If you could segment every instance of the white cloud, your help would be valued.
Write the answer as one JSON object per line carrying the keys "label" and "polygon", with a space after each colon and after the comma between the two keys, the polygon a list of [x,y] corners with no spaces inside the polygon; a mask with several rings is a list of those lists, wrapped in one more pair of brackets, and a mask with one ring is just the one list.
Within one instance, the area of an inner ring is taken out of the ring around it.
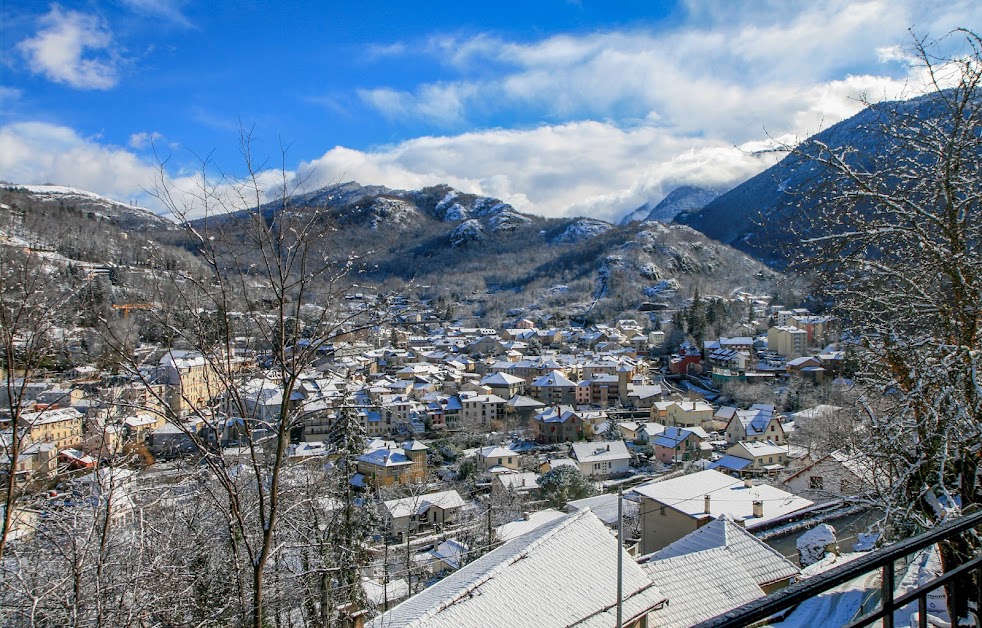
{"label": "white cloud", "polygon": [[509,41],[484,34],[469,38],[432,38],[423,50],[462,74],[460,82],[425,83],[400,92],[384,86],[362,92],[363,100],[388,117],[451,124],[460,121],[498,123],[511,117],[525,124],[578,119],[649,120],[682,133],[716,137],[738,143],[759,137],[765,128],[772,133],[806,133],[815,127],[802,128],[799,123],[820,121],[827,126],[858,110],[828,96],[847,92],[851,99],[865,92],[875,99],[899,97],[907,93],[910,65],[894,63],[903,49],[911,43],[908,26],[925,35],[950,23],[956,10],[967,24],[982,22],[982,9],[965,2],[952,9],[938,2],[871,0],[829,0],[806,3],[768,2],[720,3],[707,0],[688,2],[688,21],[672,30],[632,30],[556,36],[532,42]]}
{"label": "white cloud", "polygon": [[512,204],[519,210],[552,216],[585,214],[611,220],[653,198],[659,198],[676,186],[688,182],[728,187],[751,176],[774,161],[774,156],[756,156],[720,141],[679,138],[653,126],[624,129],[608,123],[587,121],[522,130],[493,130],[449,136],[419,138],[373,151],[358,151],[338,146],[316,160],[302,165],[300,170],[310,175],[310,185],[315,187],[348,180],[412,189],[444,182],[464,191],[495,196]]}
{"label": "white cloud", "polygon": [[40,122],[21,122],[0,127],[0,177],[11,182],[30,184],[53,183],[81,188],[118,199],[131,198],[142,193],[142,188],[151,184],[153,169],[131,153],[121,148],[103,145],[93,140],[81,137],[72,128]]}
{"label": "white cloud", "polygon": [[118,83],[118,58],[112,47],[113,37],[107,25],[97,16],[70,10],[66,11],[54,3],[47,14],[39,18],[40,28],[34,37],[21,41],[17,46],[26,59],[32,72],[43,75],[51,81],[65,84],[78,89],[110,89]]}
{"label": "white cloud", "polygon": [[444,127],[456,126],[466,122],[465,111],[468,104],[477,94],[477,86],[469,83],[424,84],[414,93],[386,88],[359,90],[358,95],[363,101],[390,119],[409,118],[423,120]]}
{"label": "white cloud", "polygon": [[186,0],[121,0],[124,5],[134,12],[153,17],[161,17],[181,26],[186,27],[192,27],[190,20],[183,13],[183,7],[186,3]]}
{"label": "white cloud", "polygon": [[22,98],[23,94],[23,90],[5,86],[0,86],[0,105],[6,107]]}
{"label": "white cloud", "polygon": [[163,135],[157,132],[139,132],[130,135],[128,143],[129,146],[134,149],[141,150],[148,148],[155,144],[159,143],[163,139]]}
{"label": "white cloud", "polygon": [[[148,192],[154,190],[159,180],[159,168],[122,147],[102,144],[94,139],[83,137],[69,127],[40,122],[21,122],[0,127],[0,179],[21,184],[42,184],[49,183],[82,189],[122,202],[136,202],[152,211],[175,218],[169,212],[175,208],[166,206]],[[257,198],[238,182],[225,179],[207,181],[205,186],[199,172],[191,170],[167,173],[165,182],[171,193],[174,206],[182,211],[183,218],[191,219],[203,216],[206,211],[201,199],[207,195],[211,213],[233,211],[254,205]],[[264,190],[273,188],[281,179],[279,173],[266,172],[259,179],[262,203],[269,199]],[[293,172],[287,172],[288,179],[293,178]],[[205,187],[208,195],[201,194]]]}

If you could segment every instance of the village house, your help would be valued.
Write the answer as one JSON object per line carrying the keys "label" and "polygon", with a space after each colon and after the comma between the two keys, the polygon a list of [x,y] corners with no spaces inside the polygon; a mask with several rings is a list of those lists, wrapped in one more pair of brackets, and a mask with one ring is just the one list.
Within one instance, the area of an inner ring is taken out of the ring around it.
{"label": "village house", "polygon": [[698,348],[687,346],[683,346],[678,353],[672,356],[669,361],[669,371],[673,374],[701,374],[703,370],[702,363],[702,355]]}
{"label": "village house", "polygon": [[743,522],[748,530],[774,522],[812,506],[813,502],[766,484],[756,485],[713,470],[707,470],[667,480],[651,482],[632,489],[641,499],[641,526],[642,532],[641,553],[646,554],[655,552],[724,514]]}
{"label": "village house", "polygon": [[492,394],[482,395],[467,395],[460,393],[461,409],[459,419],[465,426],[488,428],[498,424],[504,424],[507,399]]}
{"label": "village house", "polygon": [[792,326],[776,326],[768,329],[768,350],[772,351],[785,358],[795,358],[804,355],[807,350],[808,344],[808,335],[806,331]]}
{"label": "village house", "polygon": [[492,495],[496,496],[507,495],[519,495],[526,496],[538,489],[538,484],[539,474],[532,472],[503,472],[494,474],[492,482]]}
{"label": "village house", "polygon": [[394,484],[404,484],[422,481],[427,474],[427,462],[426,453],[429,447],[418,441],[414,440],[405,443],[402,447],[392,447],[388,442],[382,446],[371,450],[357,458],[356,465],[357,472],[353,481],[357,485],[368,485],[374,487],[390,486]]}
{"label": "village house", "polygon": [[446,524],[454,522],[458,514],[466,505],[465,500],[454,490],[448,490],[384,501],[384,505],[386,510],[388,531],[393,535],[405,540],[407,534],[418,526],[442,527]]}
{"label": "village house", "polygon": [[83,432],[83,418],[81,413],[73,407],[66,408],[53,408],[32,412],[22,412],[19,418],[19,429],[24,431],[32,443],[51,443],[58,449],[81,447]]}
{"label": "village house", "polygon": [[732,444],[745,441],[758,442],[770,441],[778,445],[786,444],[786,436],[783,425],[774,411],[773,406],[762,404],[756,404],[747,410],[735,410],[730,414],[730,418],[725,429],[725,438],[727,443]]}
{"label": "village house", "polygon": [[218,375],[201,352],[173,349],[161,356],[158,365],[159,380],[167,385],[166,396],[167,407],[173,416],[183,416],[194,410],[206,407],[211,400],[222,392]]}
{"label": "village house", "polygon": [[488,375],[481,380],[481,384],[490,387],[492,394],[508,399],[516,395],[524,395],[526,390],[527,385],[524,379],[506,373],[501,372]]}
{"label": "village house", "polygon": [[568,378],[561,372],[557,370],[541,376],[532,381],[529,390],[530,396],[546,404],[572,404],[576,403],[577,384]]}
{"label": "village house", "polygon": [[481,471],[488,471],[494,473],[508,470],[517,471],[519,468],[519,457],[517,453],[505,447],[499,446],[489,446],[478,449],[475,453],[477,462],[477,468]]}
{"label": "village house", "polygon": [[572,406],[560,406],[547,408],[536,414],[531,421],[532,438],[538,443],[543,444],[571,442],[585,438],[585,425]]}
{"label": "village house", "polygon": [[707,438],[706,432],[700,427],[683,428],[672,426],[667,426],[651,441],[656,459],[663,464],[672,464],[697,460],[706,457],[711,449],[705,442]]}
{"label": "village house", "polygon": [[816,461],[785,479],[784,484],[792,493],[816,499],[835,497],[855,497],[869,494],[878,488],[884,488],[877,481],[878,476],[873,461],[861,453],[838,450],[820,458]]}
{"label": "village house", "polygon": [[680,427],[684,428],[697,427],[710,430],[712,425],[713,407],[703,401],[692,400],[694,401],[680,401],[671,403],[667,408],[665,422],[666,426]]}
{"label": "village house", "polygon": [[808,346],[823,345],[828,343],[831,338],[833,318],[828,316],[818,316],[807,313],[799,313],[789,318],[788,324],[806,332],[806,341]]}
{"label": "village house", "polygon": [[785,468],[788,461],[788,450],[786,446],[780,446],[768,441],[742,441],[728,448],[724,457],[710,464],[708,468],[717,469],[721,471],[739,473],[744,475],[765,473],[774,474]]}
{"label": "village house", "polygon": [[587,477],[605,478],[627,473],[630,469],[629,465],[631,456],[624,442],[620,440],[610,441],[585,442],[572,444],[570,454],[571,458],[575,460],[580,471]]}

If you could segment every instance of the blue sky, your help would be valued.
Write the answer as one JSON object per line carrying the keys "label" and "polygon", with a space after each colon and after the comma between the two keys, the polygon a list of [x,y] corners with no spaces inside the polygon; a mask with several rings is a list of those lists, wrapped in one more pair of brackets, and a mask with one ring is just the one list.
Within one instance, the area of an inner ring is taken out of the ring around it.
{"label": "blue sky", "polygon": [[46,3],[8,1],[3,2],[0,74],[0,179],[21,183],[58,183],[161,209],[143,191],[152,184],[155,163],[150,140],[167,159],[164,173],[178,189],[190,190],[199,157],[209,156],[222,171],[240,175],[239,124],[253,129],[255,155],[304,178],[310,188],[345,179],[406,189],[445,182],[465,191],[497,196],[526,211],[548,215],[588,215],[612,220],[646,201],[656,201],[680,183],[729,187],[773,163],[774,156],[754,154],[769,138],[805,137],[858,111],[862,94],[874,100],[917,93],[923,71],[909,62],[910,32],[936,39],[956,27],[982,27],[982,10],[975,1],[658,1],[390,2],[198,2],[194,0],[125,0]]}

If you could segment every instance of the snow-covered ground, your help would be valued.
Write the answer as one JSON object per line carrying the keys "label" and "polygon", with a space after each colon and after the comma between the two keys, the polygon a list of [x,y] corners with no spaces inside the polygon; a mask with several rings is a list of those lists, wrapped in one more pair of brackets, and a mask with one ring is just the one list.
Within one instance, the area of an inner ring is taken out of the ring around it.
{"label": "snow-covered ground", "polygon": [[[831,628],[845,625],[855,617],[866,598],[878,589],[881,579],[877,572],[854,579],[799,605],[784,621],[772,624],[773,628]],[[811,577],[855,559],[869,554],[861,553],[847,553],[840,556],[828,555],[822,560],[802,570],[802,577]]]}
{"label": "snow-covered ground", "polygon": [[[801,604],[784,621],[770,624],[774,628],[836,628],[847,624],[862,612],[871,612],[878,602],[881,579],[878,570],[854,579]],[[894,596],[898,597],[935,578],[942,572],[937,548],[933,546],[915,556],[895,588]],[[939,627],[951,626],[942,589],[928,594],[928,625]],[[824,559],[802,570],[802,578],[811,577],[867,554],[861,553],[849,553],[836,557],[828,554]],[[913,602],[894,612],[894,625],[900,627],[917,626],[917,603]]]}

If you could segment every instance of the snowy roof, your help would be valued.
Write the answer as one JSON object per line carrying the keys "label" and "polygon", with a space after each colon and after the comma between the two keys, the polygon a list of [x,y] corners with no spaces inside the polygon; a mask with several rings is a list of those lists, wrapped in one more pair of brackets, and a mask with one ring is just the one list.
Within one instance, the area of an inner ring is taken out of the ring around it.
{"label": "snowy roof", "polygon": [[505,373],[498,372],[487,376],[481,380],[481,384],[493,386],[509,386],[524,382],[524,379]]}
{"label": "snowy roof", "polygon": [[171,367],[178,369],[202,366],[205,364],[205,358],[201,352],[190,350],[185,350],[174,349],[164,354],[159,361],[160,366]]}
{"label": "snowy roof", "polygon": [[[609,526],[617,525],[618,494],[610,493],[568,502],[566,506],[568,513],[589,508],[602,521]],[[622,508],[624,517],[636,516],[639,508],[639,502],[624,498]]]}
{"label": "snowy roof", "polygon": [[383,583],[366,578],[362,578],[362,586],[366,594],[367,600],[372,604],[380,606],[387,600],[398,600],[407,597],[410,592],[408,583],[406,579],[389,579],[387,583]]}
{"label": "snowy roof", "polygon": [[542,376],[536,379],[532,382],[532,386],[543,387],[576,387],[576,383],[569,379],[559,371],[553,371],[550,373]]}
{"label": "snowy roof", "polygon": [[521,492],[532,489],[538,488],[537,480],[540,476],[533,472],[524,472],[518,473],[514,472],[497,474],[495,477],[504,488],[508,490],[513,490],[517,492]]}
{"label": "snowy roof", "polygon": [[[536,625],[542,628],[563,627],[576,624],[585,628],[614,625],[616,612],[617,561],[610,558],[617,555],[617,542],[593,513],[587,510],[563,517],[511,540],[370,622],[367,626],[392,628],[418,626],[436,627]],[[624,618],[628,622],[642,616],[663,601],[664,597],[641,567],[626,555],[623,566]],[[562,584],[562,595],[543,595],[544,576],[551,582]]]}
{"label": "snowy roof", "polygon": [[19,423],[33,426],[70,420],[78,420],[82,418],[82,414],[78,410],[73,407],[67,407],[65,408],[50,408],[35,412],[25,412],[21,414]]}
{"label": "snowy roof", "polygon": [[506,523],[495,529],[495,536],[499,541],[504,542],[518,537],[542,526],[565,516],[565,513],[552,509],[545,509],[545,510],[529,513],[527,518],[523,517],[519,519]]}
{"label": "snowy roof", "polygon": [[758,584],[762,586],[795,576],[799,573],[799,569],[778,552],[748,532],[729,517],[724,515],[690,533],[647,557],[651,562],[716,548],[724,548],[747,570]]}
{"label": "snowy roof", "polygon": [[505,457],[513,457],[518,455],[513,451],[505,447],[497,446],[487,446],[489,447],[484,447],[477,450],[477,455],[484,458]]}
{"label": "snowy roof", "polygon": [[454,539],[448,539],[439,544],[431,553],[433,557],[445,562],[451,569],[459,569],[463,558],[469,549],[468,546]]}
{"label": "snowy roof", "polygon": [[765,596],[764,592],[738,560],[721,547],[643,564],[643,569],[668,599],[668,604],[649,614],[649,625],[665,628],[685,628]]}
{"label": "snowy roof", "polygon": [[571,447],[572,455],[577,461],[582,463],[593,462],[606,462],[620,460],[630,459],[630,455],[624,442],[620,440],[614,441],[592,442],[573,443]]}
{"label": "snowy roof", "polygon": [[514,408],[521,408],[525,407],[530,408],[537,408],[542,407],[546,404],[528,397],[519,395],[516,395],[509,399],[507,405]]}
{"label": "snowy roof", "polygon": [[658,431],[654,431],[652,435],[658,435],[653,441],[655,445],[672,448],[676,447],[681,442],[686,440],[690,435],[694,435],[699,439],[704,439],[708,437],[706,433],[702,428],[698,427],[681,428],[674,426],[670,426]]}
{"label": "snowy roof", "polygon": [[786,455],[788,452],[786,447],[780,446],[768,441],[764,442],[758,441],[744,441],[734,445],[730,450],[736,450],[743,449],[750,455],[755,458],[763,456]]}
{"label": "snowy roof", "polygon": [[384,501],[386,508],[393,518],[398,518],[425,513],[431,507],[436,507],[445,510],[460,508],[466,505],[465,500],[454,490],[438,492]]}
{"label": "snowy roof", "polygon": [[702,401],[678,401],[671,404],[679,407],[683,412],[712,412],[713,408],[708,404]]}
{"label": "snowy roof", "polygon": [[387,467],[404,466],[412,464],[412,460],[407,457],[402,449],[376,449],[358,457],[358,461],[377,466]]}
{"label": "snowy roof", "polygon": [[[633,488],[635,492],[695,518],[709,517],[716,518],[724,514],[744,519],[748,529],[814,505],[812,501],[796,496],[775,487],[764,484],[746,487],[741,480],[714,470],[706,470],[668,480],[652,482]],[[753,517],[753,501],[763,501],[764,517]],[[707,516],[704,511],[704,498],[707,494],[710,498],[710,512]]]}

